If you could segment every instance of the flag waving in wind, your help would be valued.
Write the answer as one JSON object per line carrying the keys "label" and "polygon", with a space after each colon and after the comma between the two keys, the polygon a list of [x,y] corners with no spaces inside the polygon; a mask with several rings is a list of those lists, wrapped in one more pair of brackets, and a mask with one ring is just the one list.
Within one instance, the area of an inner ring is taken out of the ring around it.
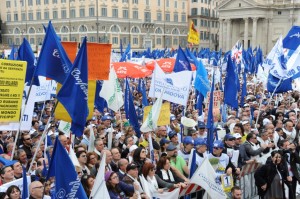
{"label": "flag waving in wind", "polygon": [[237,76],[235,72],[235,69],[234,64],[230,56],[231,55],[228,55],[227,68],[227,72],[225,80],[224,91],[224,103],[234,108],[238,108],[238,101],[237,96],[238,92],[237,87]]}
{"label": "flag waving in wind", "polygon": [[47,179],[48,179],[55,176],[55,194],[54,198],[62,198],[60,199],[70,198],[87,199],[87,196],[83,188],[79,177],[78,176],[74,166],[65,149],[60,142],[57,137],[56,139],[50,164]]}
{"label": "flag waving in wind", "polygon": [[72,66],[72,64],[67,55],[60,42],[52,25],[51,21],[49,21],[41,52],[38,61],[35,75],[38,76],[38,75],[48,77],[62,84],[63,84],[69,73]]}
{"label": "flag waving in wind", "polygon": [[113,67],[111,67],[109,76],[109,80],[104,80],[103,83],[102,88],[99,94],[100,96],[106,100],[108,107],[109,108],[116,112],[122,107],[124,103],[123,98],[123,93],[115,71]]}
{"label": "flag waving in wind", "polygon": [[73,67],[62,87],[57,95],[58,99],[67,110],[72,119],[71,130],[77,137],[82,136],[88,114],[88,72],[87,53],[87,49],[86,44],[87,40],[85,36],[80,49],[74,62]]}
{"label": "flag waving in wind", "polygon": [[215,84],[214,79],[215,74],[213,71],[212,82],[212,83],[210,95],[209,106],[207,120],[207,127],[208,131],[207,140],[209,152],[212,153],[213,149],[214,130],[214,124],[213,109],[213,105],[214,99],[213,101],[214,84]]}
{"label": "flag waving in wind", "polygon": [[180,46],[179,47],[175,63],[173,71],[176,72],[184,71],[185,70],[192,71],[191,66],[189,60],[184,52]]}

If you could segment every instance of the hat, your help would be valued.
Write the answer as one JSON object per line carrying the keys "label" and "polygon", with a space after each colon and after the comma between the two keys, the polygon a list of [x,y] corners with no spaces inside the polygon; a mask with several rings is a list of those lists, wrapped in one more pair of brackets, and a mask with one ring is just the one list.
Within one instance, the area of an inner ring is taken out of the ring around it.
{"label": "hat", "polygon": [[231,134],[229,133],[225,135],[224,139],[225,141],[237,139]]}
{"label": "hat", "polygon": [[190,118],[184,117],[182,117],[181,120],[181,124],[187,127],[195,127],[197,124],[198,123],[194,120]]}
{"label": "hat", "polygon": [[170,119],[172,121],[176,120],[176,118],[173,114],[172,116],[171,114]]}
{"label": "hat", "polygon": [[217,140],[213,142],[213,147],[222,148],[224,148],[224,144],[221,140]]}
{"label": "hat", "polygon": [[112,120],[112,117],[108,115],[104,115],[101,119],[102,121],[111,120]]}
{"label": "hat", "polygon": [[38,116],[36,112],[33,112],[32,118],[33,117],[37,117]]}
{"label": "hat", "polygon": [[203,138],[196,138],[194,142],[194,146],[205,145],[207,145],[207,143],[205,139]]}
{"label": "hat", "polygon": [[36,131],[31,134],[31,138],[36,138],[40,136],[40,134]]}
{"label": "hat", "polygon": [[246,108],[244,107],[249,107],[250,105],[246,103],[246,105],[245,103],[243,107]]}
{"label": "hat", "polygon": [[235,133],[234,135],[233,133],[233,137],[237,139],[239,138],[243,138],[242,137],[239,133]]}
{"label": "hat", "polygon": [[235,116],[233,115],[229,115],[227,119],[230,120],[228,119],[235,118]]}
{"label": "hat", "polygon": [[244,125],[250,122],[248,121],[242,121],[242,125]]}
{"label": "hat", "polygon": [[206,128],[205,123],[200,121],[198,123],[198,128],[201,129]]}
{"label": "hat", "polygon": [[194,141],[192,137],[190,136],[186,136],[183,140],[183,144],[193,144],[194,146]]}
{"label": "hat", "polygon": [[169,138],[170,139],[176,135],[178,134],[174,131],[170,131],[168,134]]}
{"label": "hat", "polygon": [[172,151],[178,148],[172,144],[169,144],[167,148],[166,147],[166,151]]}
{"label": "hat", "polygon": [[138,146],[136,145],[132,145],[131,147],[130,145],[129,151],[130,153],[138,148]]}
{"label": "hat", "polygon": [[162,138],[160,141],[160,146],[161,146],[167,143],[171,143],[169,142],[171,141],[165,138]]}
{"label": "hat", "polygon": [[267,125],[268,124],[272,122],[267,118],[266,117],[263,121],[263,126]]}
{"label": "hat", "polygon": [[94,116],[90,119],[94,121],[98,119]]}
{"label": "hat", "polygon": [[137,167],[138,166],[134,163],[131,163],[127,165],[126,170],[128,172],[130,170],[136,169]]}
{"label": "hat", "polygon": [[45,125],[41,125],[38,127],[38,131],[44,131],[45,127]]}
{"label": "hat", "polygon": [[118,133],[115,137],[116,140],[120,139],[123,134],[124,136],[124,133]]}
{"label": "hat", "polygon": [[42,118],[45,119],[49,118],[50,116],[46,114],[45,115],[44,114]]}
{"label": "hat", "polygon": [[105,175],[105,181],[108,181],[113,172],[113,171],[110,170],[106,172]]}

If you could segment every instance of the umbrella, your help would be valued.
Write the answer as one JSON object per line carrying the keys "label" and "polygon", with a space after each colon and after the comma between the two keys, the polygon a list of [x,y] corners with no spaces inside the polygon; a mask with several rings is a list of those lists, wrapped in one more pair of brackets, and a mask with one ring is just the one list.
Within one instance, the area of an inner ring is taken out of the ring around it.
{"label": "umbrella", "polygon": [[115,62],[110,65],[113,66],[116,72],[118,78],[124,78],[128,77],[133,78],[143,78],[152,74],[152,71],[147,68],[137,64],[128,62]]}
{"label": "umbrella", "polygon": [[[163,59],[159,59],[151,61],[150,61],[146,63],[146,67],[150,70],[154,70],[155,66],[155,61],[157,62],[157,63],[161,68],[164,72],[169,73],[173,72],[174,67],[176,60],[175,58],[161,58]],[[191,64],[192,69],[193,71],[197,69],[196,68],[194,64]]]}

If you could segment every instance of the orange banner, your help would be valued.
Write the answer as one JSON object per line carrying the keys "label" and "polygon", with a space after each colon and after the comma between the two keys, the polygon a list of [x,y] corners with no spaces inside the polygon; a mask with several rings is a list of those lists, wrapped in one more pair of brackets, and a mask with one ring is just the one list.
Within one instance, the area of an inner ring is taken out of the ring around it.
{"label": "orange banner", "polygon": [[91,43],[87,43],[88,63],[88,79],[91,80],[108,80],[109,76],[110,65],[111,49],[112,44],[105,44]]}
{"label": "orange banner", "polygon": [[77,51],[77,47],[78,43],[76,42],[61,42],[61,43],[67,54],[71,62],[74,63],[76,57]]}

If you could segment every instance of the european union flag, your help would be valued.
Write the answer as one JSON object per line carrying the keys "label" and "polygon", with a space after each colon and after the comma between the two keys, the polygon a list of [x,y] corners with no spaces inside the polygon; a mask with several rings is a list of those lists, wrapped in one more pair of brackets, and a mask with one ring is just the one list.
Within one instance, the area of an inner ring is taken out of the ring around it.
{"label": "european union flag", "polygon": [[49,22],[46,33],[41,52],[39,57],[35,74],[37,77],[38,75],[48,77],[62,84],[63,84],[66,78],[70,72],[71,67],[72,69],[72,64],[68,57],[59,40],[51,23],[51,21],[49,21]]}
{"label": "european union flag", "polygon": [[179,47],[175,63],[173,71],[176,72],[180,72],[186,70],[192,71],[191,67],[190,63],[186,55],[180,46]]}
{"label": "european union flag", "polygon": [[139,126],[138,119],[135,108],[133,101],[132,93],[131,93],[128,80],[126,78],[126,87],[125,92],[124,107],[126,115],[126,117],[129,121],[130,123],[134,128],[136,132],[138,137],[140,137],[140,130]]}
{"label": "european union flag", "polygon": [[238,101],[237,96],[238,92],[237,87],[237,75],[236,75],[234,66],[230,55],[228,55],[227,68],[227,72],[224,85],[224,103],[234,108],[238,108]]}
{"label": "european union flag", "polygon": [[84,128],[88,114],[88,68],[87,57],[86,36],[83,41],[80,49],[77,55],[72,69],[62,87],[57,95],[58,99],[66,109],[72,119],[71,130],[78,137],[82,136]]}
{"label": "european union flag", "polygon": [[55,177],[55,198],[63,198],[61,199],[70,198],[74,198],[87,199],[87,196],[83,188],[79,177],[78,176],[74,166],[66,150],[62,145],[58,139],[58,137],[57,136],[55,143],[53,153],[50,164],[47,179],[51,177]]}
{"label": "european union flag", "polygon": [[283,40],[283,48],[291,49],[292,50],[296,50],[297,48],[300,44],[300,26],[293,26],[290,30],[286,36]]}
{"label": "european union flag", "polygon": [[215,75],[213,71],[213,77],[210,95],[209,106],[208,110],[207,123],[207,127],[208,131],[207,140],[209,151],[211,154],[213,150],[214,129],[214,125],[213,108],[213,101],[214,83],[214,77]]}
{"label": "european union flag", "polygon": [[26,73],[25,82],[28,82],[30,85],[31,83],[33,76],[34,78],[32,83],[34,85],[39,86],[39,80],[37,76],[36,76],[34,77],[35,70],[36,70],[36,59],[33,52],[31,47],[28,41],[24,37],[23,42],[20,46],[18,52],[18,60],[26,61],[27,62],[27,66]]}

